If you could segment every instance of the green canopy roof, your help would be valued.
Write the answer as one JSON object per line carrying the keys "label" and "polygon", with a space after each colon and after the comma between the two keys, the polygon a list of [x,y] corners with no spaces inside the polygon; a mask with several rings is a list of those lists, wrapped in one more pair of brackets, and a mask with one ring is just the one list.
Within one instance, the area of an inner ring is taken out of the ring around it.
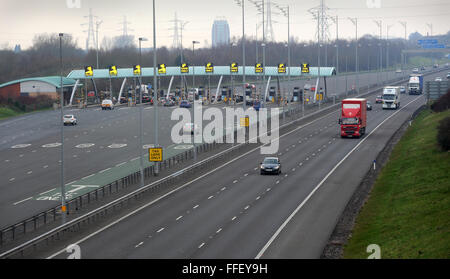
{"label": "green canopy roof", "polygon": [[[180,67],[166,67],[166,74],[158,74],[158,76],[192,76],[195,72],[195,76],[220,76],[239,75],[243,75],[243,67],[239,65],[237,73],[230,73],[230,66],[214,66],[214,73],[205,73],[205,66],[189,66],[189,73],[181,73]],[[91,79],[122,78],[137,77],[140,75],[133,75],[133,68],[125,68],[121,69],[117,69],[117,76],[110,76],[108,69],[103,69],[93,70],[93,76],[87,78],[84,70],[72,70],[67,77],[71,79],[85,79],[85,78]],[[318,76],[319,67],[310,67],[310,74],[301,73],[301,67],[291,67],[291,76],[297,76],[313,77]],[[288,76],[289,67],[286,67],[286,73],[278,73],[278,67],[265,67],[266,76]],[[335,75],[336,72],[334,67],[320,67],[320,75],[325,77]],[[246,76],[262,76],[262,73],[255,73],[255,66],[245,66]],[[142,68],[142,77],[153,77],[153,68]]]}
{"label": "green canopy roof", "polygon": [[[30,81],[38,81],[45,82],[51,84],[57,88],[60,88],[61,81],[61,77],[59,76],[50,76],[46,77],[38,77],[26,78],[12,81],[2,84],[0,84],[0,88],[8,86],[13,84]],[[75,85],[76,80],[70,78],[64,77],[63,78],[63,87],[70,87]]]}

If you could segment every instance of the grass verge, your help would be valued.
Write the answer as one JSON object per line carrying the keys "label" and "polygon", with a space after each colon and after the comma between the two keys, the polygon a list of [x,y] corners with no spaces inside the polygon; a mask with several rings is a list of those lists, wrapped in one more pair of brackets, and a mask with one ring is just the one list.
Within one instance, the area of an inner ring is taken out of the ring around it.
{"label": "grass verge", "polygon": [[380,245],[382,258],[450,258],[450,153],[441,151],[437,143],[437,126],[440,120],[450,115],[450,110],[440,113],[432,113],[427,109],[419,115],[395,147],[388,162],[378,177],[368,200],[362,209],[358,217],[350,239],[344,248],[344,258],[366,258],[370,255],[366,251],[368,245],[375,244]]}
{"label": "grass verge", "polygon": [[7,107],[0,107],[0,120],[11,117],[17,116],[23,114],[23,112],[18,112],[14,110]]}

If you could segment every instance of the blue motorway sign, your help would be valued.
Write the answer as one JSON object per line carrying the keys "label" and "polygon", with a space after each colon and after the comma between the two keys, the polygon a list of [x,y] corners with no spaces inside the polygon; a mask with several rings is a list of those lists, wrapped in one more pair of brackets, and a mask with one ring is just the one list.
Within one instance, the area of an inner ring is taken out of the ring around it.
{"label": "blue motorway sign", "polygon": [[441,44],[425,44],[427,45],[422,45],[422,48],[427,49],[441,49],[446,48],[445,45]]}
{"label": "blue motorway sign", "polygon": [[427,39],[425,40],[418,40],[418,44],[423,45],[428,45],[437,44],[438,42],[438,40],[436,39]]}

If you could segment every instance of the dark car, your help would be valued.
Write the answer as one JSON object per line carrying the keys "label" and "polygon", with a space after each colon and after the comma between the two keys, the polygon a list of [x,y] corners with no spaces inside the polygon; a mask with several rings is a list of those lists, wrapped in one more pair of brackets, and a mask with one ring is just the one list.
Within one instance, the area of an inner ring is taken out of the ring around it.
{"label": "dark car", "polygon": [[175,102],[171,99],[166,99],[166,101],[165,101],[163,106],[167,107],[171,107],[175,105]]}
{"label": "dark car", "polygon": [[404,86],[400,86],[400,93],[402,94],[406,94],[406,87]]}
{"label": "dark car", "polygon": [[281,163],[278,157],[266,157],[262,163],[260,165],[260,173],[263,174],[277,174],[277,175],[281,174]]}
{"label": "dark car", "polygon": [[191,108],[191,103],[187,101],[183,100],[185,101],[181,101],[180,104],[180,108]]}
{"label": "dark car", "polygon": [[257,111],[259,111],[261,107],[261,105],[259,101],[255,101],[253,104],[253,108]]}
{"label": "dark car", "polygon": [[147,94],[143,94],[142,97],[142,102],[145,103],[149,103],[151,99],[149,95]]}
{"label": "dark car", "polygon": [[374,102],[378,103],[382,103],[383,101],[382,96],[380,95],[378,96],[376,96],[376,101]]}
{"label": "dark car", "polygon": [[372,105],[370,101],[367,101],[367,110],[372,110]]}

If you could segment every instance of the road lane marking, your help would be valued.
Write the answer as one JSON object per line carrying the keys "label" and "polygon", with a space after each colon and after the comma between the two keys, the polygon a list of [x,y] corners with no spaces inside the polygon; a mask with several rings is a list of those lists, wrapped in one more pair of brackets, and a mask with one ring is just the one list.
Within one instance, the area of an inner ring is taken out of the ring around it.
{"label": "road lane marking", "polygon": [[176,221],[180,220],[183,216],[182,215],[177,218],[176,217]]}
{"label": "road lane marking", "polygon": [[201,248],[205,245],[204,241],[202,244],[198,246],[199,250]]}
{"label": "road lane marking", "polygon": [[235,216],[230,220],[234,221],[237,217]]}
{"label": "road lane marking", "polygon": [[222,228],[221,228],[217,230],[216,233],[217,234],[221,232],[222,230]]}
{"label": "road lane marking", "polygon": [[162,232],[165,228],[163,227],[161,228],[156,232],[158,233]]}
{"label": "road lane marking", "polygon": [[300,210],[309,200],[314,194],[325,182],[344,161],[360,146],[380,127],[387,121],[412,103],[424,96],[421,96],[416,98],[389,116],[385,119],[377,126],[365,137],[351,150],[340,160],[316,186],[302,202],[298,206],[289,216],[277,230],[263,247],[260,251],[255,258],[258,259],[262,256],[290,221]]}
{"label": "road lane marking", "polygon": [[88,176],[82,178],[82,180],[84,180],[91,177],[95,175],[96,174],[92,174]]}
{"label": "road lane marking", "polygon": [[215,196],[211,196],[207,198],[209,199],[208,200],[214,197]]}
{"label": "road lane marking", "polygon": [[118,164],[115,166],[117,167],[121,166],[127,163],[125,162],[122,163]]}
{"label": "road lane marking", "polygon": [[106,169],[105,169],[99,172],[99,173],[103,173],[111,169],[112,168],[108,168]]}
{"label": "road lane marking", "polygon": [[199,207],[199,205],[197,205],[192,208],[195,209]]}
{"label": "road lane marking", "polygon": [[33,198],[31,197],[28,198],[23,200],[15,203],[12,205],[16,205],[24,202]]}
{"label": "road lane marking", "polygon": [[43,195],[50,192],[55,190],[57,188],[53,188],[53,189],[47,191],[39,194],[39,195]]}

